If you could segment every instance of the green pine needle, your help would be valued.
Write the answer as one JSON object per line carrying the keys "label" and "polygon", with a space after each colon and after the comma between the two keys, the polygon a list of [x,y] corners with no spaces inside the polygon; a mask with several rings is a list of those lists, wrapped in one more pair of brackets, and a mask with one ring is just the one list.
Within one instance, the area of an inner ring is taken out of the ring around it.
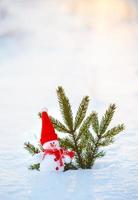
{"label": "green pine needle", "polygon": [[108,127],[112,119],[116,108],[115,104],[111,104],[103,117],[100,124],[100,128],[99,131],[100,135],[104,134]]}
{"label": "green pine needle", "polygon": [[78,141],[80,139],[81,135],[85,133],[85,131],[86,133],[89,128],[91,124],[92,116],[92,114],[90,114],[83,122],[81,127],[80,128],[79,133],[77,139]]}
{"label": "green pine needle", "polygon": [[70,132],[61,122],[54,118],[55,117],[50,116],[50,118],[53,124],[55,129],[60,132],[69,133]]}
{"label": "green pine needle", "polygon": [[125,128],[124,124],[121,124],[115,127],[110,130],[109,130],[102,136],[106,138],[106,137],[110,137],[108,138],[113,137],[123,131]]}
{"label": "green pine needle", "polygon": [[32,155],[38,154],[40,151],[40,150],[30,143],[29,142],[27,143],[25,142],[24,144],[24,148]]}
{"label": "green pine needle", "polygon": [[34,164],[30,165],[29,169],[31,170],[35,170],[40,171],[40,163],[36,163],[38,164]]}
{"label": "green pine needle", "polygon": [[64,170],[64,172],[70,170],[77,170],[78,168],[72,163],[65,163]]}
{"label": "green pine needle", "polygon": [[93,112],[92,115],[92,121],[91,119],[93,129],[96,134],[98,135],[99,133],[99,125],[98,114],[95,112]]}
{"label": "green pine needle", "polygon": [[88,108],[89,100],[89,96],[85,96],[82,100],[78,109],[75,119],[74,127],[74,131],[76,131],[77,127],[78,129],[84,119]]}
{"label": "green pine needle", "polygon": [[101,152],[96,153],[94,157],[94,159],[101,158],[105,156],[105,152],[103,151],[99,151]]}
{"label": "green pine needle", "polygon": [[62,87],[58,87],[57,92],[58,100],[60,108],[61,113],[64,121],[65,123],[68,127],[70,131],[73,131],[73,115],[70,103],[68,98],[65,94],[64,89]]}
{"label": "green pine needle", "polygon": [[59,140],[60,146],[68,149],[75,150],[74,143],[73,145],[73,140],[72,139],[68,137],[69,138],[65,137],[67,138],[60,138]]}
{"label": "green pine needle", "polygon": [[100,147],[104,147],[109,145],[113,143],[114,141],[114,139],[112,138],[109,138],[101,140],[101,142],[99,142],[98,146]]}

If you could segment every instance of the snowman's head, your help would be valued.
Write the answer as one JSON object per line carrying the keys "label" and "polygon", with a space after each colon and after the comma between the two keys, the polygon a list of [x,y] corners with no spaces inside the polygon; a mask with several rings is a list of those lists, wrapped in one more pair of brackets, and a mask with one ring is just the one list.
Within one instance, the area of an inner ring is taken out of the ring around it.
{"label": "snowman's head", "polygon": [[48,142],[47,142],[43,144],[43,148],[46,149],[59,149],[60,148],[59,143],[57,140],[53,140]]}

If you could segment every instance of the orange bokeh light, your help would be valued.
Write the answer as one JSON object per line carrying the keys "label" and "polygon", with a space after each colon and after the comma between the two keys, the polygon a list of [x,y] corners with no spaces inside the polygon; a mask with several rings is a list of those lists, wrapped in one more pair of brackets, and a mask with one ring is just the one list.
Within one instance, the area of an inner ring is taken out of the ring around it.
{"label": "orange bokeh light", "polygon": [[78,0],[73,2],[72,1],[71,8],[75,14],[79,16],[82,19],[88,24],[93,26],[97,28],[103,28],[108,26],[112,26],[117,24],[121,22],[122,21],[129,20],[127,19],[131,18],[134,12],[133,8],[127,0],[85,0]]}

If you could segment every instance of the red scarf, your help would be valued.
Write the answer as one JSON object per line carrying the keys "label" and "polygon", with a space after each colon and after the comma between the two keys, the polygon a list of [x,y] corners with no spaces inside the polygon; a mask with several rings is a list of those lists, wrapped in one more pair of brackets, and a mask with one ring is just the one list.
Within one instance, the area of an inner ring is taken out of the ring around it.
{"label": "red scarf", "polygon": [[75,152],[73,151],[67,151],[66,149],[62,148],[59,149],[46,149],[44,150],[44,154],[43,159],[44,159],[46,155],[54,155],[55,157],[54,161],[59,161],[60,165],[60,167],[64,166],[64,161],[62,160],[66,157],[64,156],[69,156],[72,160],[75,154]]}

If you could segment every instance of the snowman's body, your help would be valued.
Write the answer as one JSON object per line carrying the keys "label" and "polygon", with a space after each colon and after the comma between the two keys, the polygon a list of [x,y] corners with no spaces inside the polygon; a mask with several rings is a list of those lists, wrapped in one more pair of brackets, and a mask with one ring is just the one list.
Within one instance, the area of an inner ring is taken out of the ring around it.
{"label": "snowman's body", "polygon": [[[61,149],[59,145],[59,142],[56,140],[52,140],[54,141],[47,142],[43,145],[44,151],[45,152],[41,152],[37,154],[33,157],[33,161],[36,163],[40,163],[40,171],[63,171],[64,169],[64,162],[69,163],[71,160],[70,156],[66,154],[65,153],[64,157],[62,153],[60,154]],[[55,151],[59,153],[58,155],[60,155],[60,159],[59,157],[57,158],[55,153],[54,153]]]}
{"label": "snowman's body", "polygon": [[45,155],[44,161],[43,159],[40,165],[40,171],[56,171],[54,170],[59,169],[58,164],[55,160],[54,162],[55,156],[51,155],[47,155],[46,157]]}
{"label": "snowman's body", "polygon": [[[55,157],[54,153],[52,154],[48,152],[52,151],[54,151],[52,152],[59,150],[60,150],[59,143],[57,140],[52,140],[54,141],[47,142],[43,145],[44,151],[45,149],[41,162],[40,167],[40,171],[53,171],[57,170],[61,171],[63,170],[63,166],[60,166],[60,161],[58,160],[56,160],[56,155]],[[45,153],[46,152],[48,153]],[[64,163],[63,164],[64,166]]]}

